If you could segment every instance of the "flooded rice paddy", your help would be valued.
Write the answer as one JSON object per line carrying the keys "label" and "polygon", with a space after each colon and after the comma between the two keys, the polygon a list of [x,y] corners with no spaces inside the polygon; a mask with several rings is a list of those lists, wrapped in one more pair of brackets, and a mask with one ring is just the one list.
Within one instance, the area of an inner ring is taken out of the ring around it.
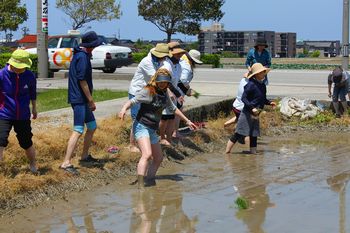
{"label": "flooded rice paddy", "polygon": [[[157,181],[157,186],[148,188],[141,192],[136,187],[128,184],[134,177],[126,177],[96,190],[85,191],[68,195],[62,200],[47,202],[37,207],[20,210],[0,219],[0,232],[136,232],[226,232],[259,233],[266,232],[289,233],[301,232],[312,233],[320,232],[331,233],[341,233],[350,232],[350,206],[350,192],[348,182],[350,178],[350,142],[349,135],[345,133],[336,133],[332,134],[320,133],[314,134],[297,133],[276,137],[263,137],[258,144],[259,155],[248,155],[241,151],[249,149],[243,146],[236,147],[233,153],[225,156],[224,148],[216,153],[199,155],[160,169]],[[249,201],[249,208],[245,210],[238,210],[234,203],[237,197],[242,197]]]}

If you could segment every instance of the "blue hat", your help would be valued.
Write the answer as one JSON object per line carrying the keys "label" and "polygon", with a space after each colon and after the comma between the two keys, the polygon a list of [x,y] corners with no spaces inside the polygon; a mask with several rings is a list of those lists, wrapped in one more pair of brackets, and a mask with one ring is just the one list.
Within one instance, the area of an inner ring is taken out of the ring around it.
{"label": "blue hat", "polygon": [[82,47],[89,48],[93,48],[97,47],[102,44],[102,39],[101,39],[97,36],[96,32],[92,31],[89,31],[82,35],[81,40],[82,38],[82,43],[79,45]]}
{"label": "blue hat", "polygon": [[156,82],[171,82],[171,77],[167,75],[158,75],[156,79]]}

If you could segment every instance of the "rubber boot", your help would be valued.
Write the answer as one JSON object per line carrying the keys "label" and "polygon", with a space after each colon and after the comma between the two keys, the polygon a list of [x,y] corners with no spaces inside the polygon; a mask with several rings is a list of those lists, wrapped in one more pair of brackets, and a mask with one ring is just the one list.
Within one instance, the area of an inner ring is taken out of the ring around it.
{"label": "rubber boot", "polygon": [[348,108],[347,101],[343,101],[341,102],[343,109],[343,115],[348,115]]}
{"label": "rubber boot", "polygon": [[339,102],[333,102],[333,105],[335,112],[337,118],[341,117],[341,114],[339,106]]}
{"label": "rubber boot", "polygon": [[157,186],[156,185],[155,177],[145,177],[145,187]]}
{"label": "rubber boot", "polygon": [[250,153],[252,154],[256,154],[257,152],[257,147],[250,147]]}
{"label": "rubber boot", "polygon": [[142,175],[138,175],[137,178],[138,187],[141,191],[142,190],[145,188],[145,177]]}

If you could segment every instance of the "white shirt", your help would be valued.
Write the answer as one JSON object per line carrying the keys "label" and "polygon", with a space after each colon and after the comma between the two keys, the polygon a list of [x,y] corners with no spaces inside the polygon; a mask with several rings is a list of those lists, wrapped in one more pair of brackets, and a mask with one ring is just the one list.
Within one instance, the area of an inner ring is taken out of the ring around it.
{"label": "white shirt", "polygon": [[239,84],[237,95],[237,96],[234,102],[233,103],[233,107],[237,109],[238,110],[242,111],[243,107],[244,107],[244,103],[242,102],[242,98],[241,100],[244,90],[244,86],[248,83],[249,79],[248,79],[244,77],[245,78],[242,78]]}
{"label": "white shirt", "polygon": [[134,95],[145,87],[150,80],[151,78],[156,72],[159,68],[163,68],[167,69],[172,75],[172,62],[167,58],[158,65],[154,63],[153,64],[151,53],[147,53],[149,54],[144,58],[143,58],[139,64],[133,77],[130,84],[128,93]]}

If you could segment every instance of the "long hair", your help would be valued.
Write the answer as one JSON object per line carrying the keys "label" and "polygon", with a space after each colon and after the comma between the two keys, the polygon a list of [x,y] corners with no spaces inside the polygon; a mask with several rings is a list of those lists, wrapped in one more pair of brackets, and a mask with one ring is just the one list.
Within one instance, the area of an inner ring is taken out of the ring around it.
{"label": "long hair", "polygon": [[171,76],[169,71],[168,70],[164,68],[160,68],[160,70],[159,68],[153,76],[152,76],[150,80],[147,84],[145,88],[149,90],[151,95],[152,95],[152,96],[156,94],[157,84],[156,85],[156,80],[159,75],[162,75]]}

